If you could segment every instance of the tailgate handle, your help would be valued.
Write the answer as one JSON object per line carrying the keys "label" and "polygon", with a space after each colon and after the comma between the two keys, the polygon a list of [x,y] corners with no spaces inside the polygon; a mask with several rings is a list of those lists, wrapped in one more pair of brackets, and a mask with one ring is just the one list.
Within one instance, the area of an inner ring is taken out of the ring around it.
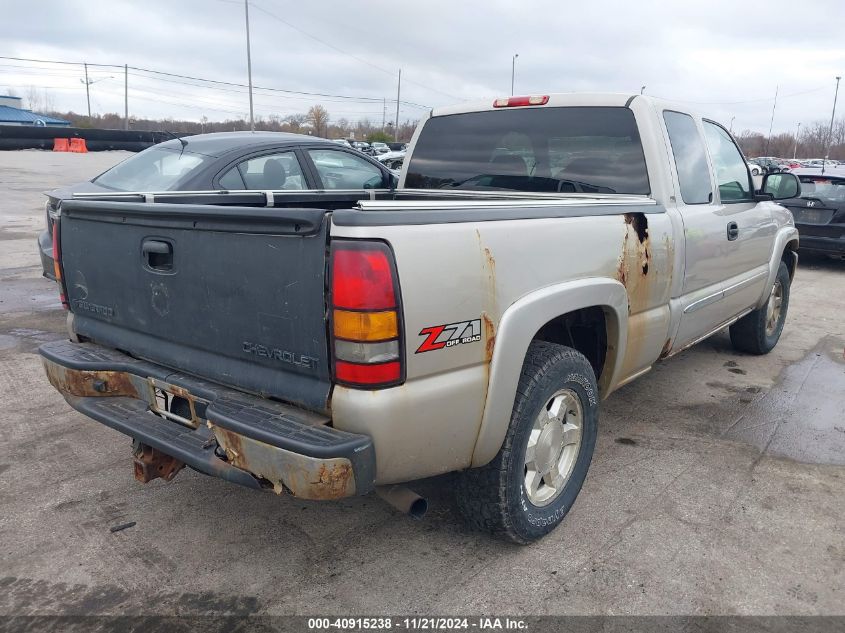
{"label": "tailgate handle", "polygon": [[142,246],[142,252],[146,265],[151,269],[159,271],[169,271],[173,269],[173,249],[171,243],[164,241],[148,239],[143,241]]}

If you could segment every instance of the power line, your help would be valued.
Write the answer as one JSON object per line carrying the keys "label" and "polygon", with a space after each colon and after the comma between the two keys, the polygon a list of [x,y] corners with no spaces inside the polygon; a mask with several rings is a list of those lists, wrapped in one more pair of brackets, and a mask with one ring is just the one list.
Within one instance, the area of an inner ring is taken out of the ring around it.
{"label": "power line", "polygon": [[[382,98],[326,93],[300,91],[270,87],[254,86],[254,90],[259,90],[316,97],[333,98],[376,103],[382,102]],[[247,88],[246,84],[179,74],[129,65],[129,69],[158,76],[197,81],[223,86]],[[50,60],[43,60],[4,56],[0,56],[0,59],[48,64],[55,64],[83,66],[84,62],[74,62]],[[103,68],[118,68],[123,69],[124,65],[90,63],[87,65]],[[403,100],[404,105],[430,110],[430,106]],[[213,86],[196,86],[211,88]]]}
{"label": "power line", "polygon": [[[254,2],[250,2],[251,5],[260,11],[277,20],[307,37],[357,61],[389,75],[393,77],[398,77],[397,72],[392,71],[372,63],[367,60],[342,49],[331,43],[319,38],[258,5]],[[458,97],[427,85],[412,81],[406,78],[406,83],[411,83],[427,90],[435,92],[454,100],[459,101]]]}

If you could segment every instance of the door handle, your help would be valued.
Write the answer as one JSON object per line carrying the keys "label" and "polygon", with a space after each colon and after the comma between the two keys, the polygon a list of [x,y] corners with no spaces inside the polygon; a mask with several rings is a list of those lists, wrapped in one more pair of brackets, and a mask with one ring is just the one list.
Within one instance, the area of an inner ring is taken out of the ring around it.
{"label": "door handle", "polygon": [[739,230],[738,226],[736,222],[731,222],[727,224],[727,238],[729,241],[733,241],[737,239],[739,235]]}
{"label": "door handle", "polygon": [[143,241],[141,249],[144,262],[148,268],[157,271],[171,271],[173,268],[173,248],[171,243],[165,241],[148,239]]}

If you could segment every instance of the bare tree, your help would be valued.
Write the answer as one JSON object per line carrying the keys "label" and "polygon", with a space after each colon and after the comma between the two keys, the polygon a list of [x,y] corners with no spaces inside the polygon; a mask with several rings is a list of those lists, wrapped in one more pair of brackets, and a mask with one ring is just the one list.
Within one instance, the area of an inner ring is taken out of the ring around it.
{"label": "bare tree", "polygon": [[284,122],[288,127],[290,132],[300,132],[303,126],[307,120],[307,115],[299,114],[292,114],[294,115],[289,115],[284,118]]}
{"label": "bare tree", "polygon": [[30,85],[26,92],[25,100],[27,109],[28,109],[34,112],[41,109],[41,94],[39,90],[35,85]]}
{"label": "bare tree", "polygon": [[325,136],[327,133],[327,128],[329,120],[329,112],[322,106],[318,104],[313,106],[308,111],[307,116],[307,122],[313,126],[317,136]]}
{"label": "bare tree", "polygon": [[45,112],[50,113],[55,111],[56,104],[55,95],[51,92],[45,89],[43,92],[43,108]]}

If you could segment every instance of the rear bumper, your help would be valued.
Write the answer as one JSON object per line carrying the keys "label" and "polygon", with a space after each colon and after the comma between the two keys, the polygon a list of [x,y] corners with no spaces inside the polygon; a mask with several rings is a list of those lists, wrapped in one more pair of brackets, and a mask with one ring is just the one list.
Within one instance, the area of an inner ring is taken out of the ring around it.
{"label": "rear bumper", "polygon": [[[845,225],[840,224],[836,225],[824,225],[822,228],[817,225],[807,226],[797,225],[800,235],[800,249],[822,252],[841,255],[845,254]],[[817,233],[828,233],[828,235],[819,234]]]}
{"label": "rear bumper", "polygon": [[[335,499],[368,493],[373,489],[376,469],[374,448],[369,436],[341,431],[329,426],[327,417],[288,405],[246,394],[93,344],[61,341],[43,345],[39,350],[49,380],[72,407],[90,417],[177,461],[178,469],[183,463],[201,472],[252,488],[289,492],[298,497],[309,499]],[[153,413],[159,406],[155,395],[164,391],[180,401],[184,409],[178,421]]]}

